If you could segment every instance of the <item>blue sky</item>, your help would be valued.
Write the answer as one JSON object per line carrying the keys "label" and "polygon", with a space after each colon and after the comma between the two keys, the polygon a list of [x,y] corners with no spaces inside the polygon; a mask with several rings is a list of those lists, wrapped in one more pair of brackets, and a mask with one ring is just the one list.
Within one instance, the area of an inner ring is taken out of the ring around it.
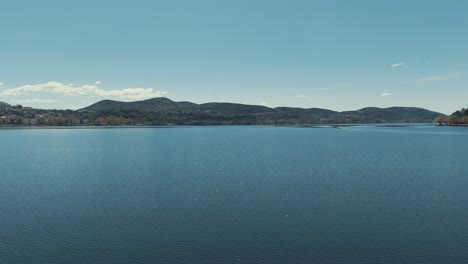
{"label": "blue sky", "polygon": [[362,1],[241,0],[95,1],[34,1],[15,0],[1,2],[0,10],[0,101],[43,108],[80,108],[104,98],[128,101],[164,96],[178,101],[185,100],[201,103],[212,101],[236,102],[272,106],[318,107],[338,110],[351,110],[369,106],[419,106],[446,113],[468,106],[468,1],[459,0],[445,1],[414,0]]}

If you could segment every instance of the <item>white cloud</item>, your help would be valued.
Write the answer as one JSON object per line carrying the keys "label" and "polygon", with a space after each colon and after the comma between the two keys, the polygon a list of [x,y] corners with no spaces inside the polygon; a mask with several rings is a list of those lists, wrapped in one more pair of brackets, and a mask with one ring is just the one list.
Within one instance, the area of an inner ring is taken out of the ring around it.
{"label": "white cloud", "polygon": [[4,85],[0,80],[0,86],[3,86]]}
{"label": "white cloud", "polygon": [[308,96],[304,95],[297,95],[294,97],[299,98],[305,98]]}
{"label": "white cloud", "polygon": [[101,84],[101,80],[100,82],[99,80],[94,83],[97,85]]}
{"label": "white cloud", "polygon": [[54,99],[39,99],[35,98],[33,99],[16,100],[11,100],[12,102],[17,103],[54,103],[58,101]]}
{"label": "white cloud", "polygon": [[390,65],[390,67],[394,68],[398,68],[403,67],[403,68],[407,67],[405,63],[403,62],[398,62],[400,63],[395,63]]}
{"label": "white cloud", "polygon": [[454,79],[461,76],[465,74],[464,72],[454,72],[452,73],[451,73],[443,75],[435,75],[423,77],[419,79],[415,80],[415,82],[423,83],[426,82],[434,82],[438,81],[449,80]]}
{"label": "white cloud", "polygon": [[100,97],[120,99],[135,100],[150,99],[148,98],[160,97],[168,93],[164,91],[156,91],[151,88],[132,88],[108,90],[98,88],[97,85],[89,85],[75,86],[72,84],[65,84],[58,82],[51,82],[53,81],[45,83],[32,85],[26,85],[1,91],[0,92],[0,96],[14,96],[33,93],[41,93],[60,94],[72,96],[85,96]]}
{"label": "white cloud", "polygon": [[386,92],[384,92],[380,95],[384,97],[388,96],[392,96],[392,93]]}

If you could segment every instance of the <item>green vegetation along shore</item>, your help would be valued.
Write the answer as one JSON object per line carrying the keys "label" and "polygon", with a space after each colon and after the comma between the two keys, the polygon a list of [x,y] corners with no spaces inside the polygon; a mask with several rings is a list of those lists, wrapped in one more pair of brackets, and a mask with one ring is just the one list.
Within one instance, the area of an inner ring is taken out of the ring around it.
{"label": "green vegetation along shore", "polygon": [[146,100],[133,102],[123,102],[108,100],[104,100],[79,110],[52,110],[36,109],[19,105],[14,106],[4,103],[0,103],[0,126],[158,126],[181,125],[291,125],[324,124],[359,124],[382,123],[432,123],[436,117],[443,114],[420,108],[412,107],[395,107],[385,108],[369,107],[358,110],[341,112],[317,108],[307,108],[281,107],[272,108],[259,105],[250,105],[230,103],[211,103],[197,104],[189,102],[176,102],[166,98],[154,98]]}

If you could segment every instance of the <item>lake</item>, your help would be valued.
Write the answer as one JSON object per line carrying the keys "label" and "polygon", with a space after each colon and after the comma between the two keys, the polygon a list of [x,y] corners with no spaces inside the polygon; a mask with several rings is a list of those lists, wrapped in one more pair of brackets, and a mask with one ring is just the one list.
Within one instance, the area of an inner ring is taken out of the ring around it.
{"label": "lake", "polygon": [[0,263],[280,263],[465,263],[468,259],[468,154],[468,128],[423,126],[405,127],[385,127],[358,126],[341,128],[234,127],[202,127],[99,129],[0,129]]}

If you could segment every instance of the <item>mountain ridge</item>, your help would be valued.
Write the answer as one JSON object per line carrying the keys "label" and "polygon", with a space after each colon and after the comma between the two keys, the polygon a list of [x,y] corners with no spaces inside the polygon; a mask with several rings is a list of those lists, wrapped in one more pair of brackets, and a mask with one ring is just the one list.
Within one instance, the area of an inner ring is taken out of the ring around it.
{"label": "mountain ridge", "polygon": [[144,116],[144,124],[159,124],[163,123],[186,125],[229,124],[298,124],[363,123],[431,123],[436,117],[444,114],[417,107],[400,107],[396,106],[387,108],[369,107],[351,111],[337,111],[319,108],[279,107],[272,108],[267,106],[220,102],[213,102],[198,104],[186,101],[177,102],[165,97],[159,97],[145,100],[130,102],[124,102],[112,100],[103,100],[79,110],[81,112],[93,112],[102,115],[112,115],[129,118],[134,118],[139,115]]}
{"label": "mountain ridge", "polygon": [[179,109],[183,109],[191,107],[196,107],[201,109],[208,110],[219,108],[218,106],[229,106],[236,107],[234,106],[259,109],[265,109],[259,112],[267,112],[267,109],[271,111],[283,110],[292,111],[309,111],[314,110],[335,113],[365,112],[371,110],[409,109],[417,109],[424,110],[443,115],[443,114],[434,111],[419,107],[396,106],[386,107],[366,107],[355,110],[336,111],[330,109],[311,107],[312,108],[294,107],[284,106],[274,107],[270,107],[262,105],[257,105],[237,103],[227,102],[211,102],[199,104],[187,101],[174,101],[166,97],[157,97],[148,99],[130,102],[106,99],[100,101],[78,110],[79,111],[103,111],[120,109],[143,110],[158,110]]}

